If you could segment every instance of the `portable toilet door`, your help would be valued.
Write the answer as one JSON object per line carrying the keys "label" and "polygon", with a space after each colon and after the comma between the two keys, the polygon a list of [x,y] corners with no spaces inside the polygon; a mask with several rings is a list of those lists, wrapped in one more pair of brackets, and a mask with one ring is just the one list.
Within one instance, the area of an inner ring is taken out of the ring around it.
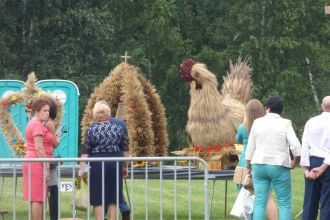
{"label": "portable toilet door", "polygon": [[[28,121],[26,116],[25,107],[25,103],[21,103],[15,105],[10,108],[10,113],[16,126],[16,127],[21,133],[24,139],[25,139],[25,128],[27,124]],[[0,100],[5,96],[9,94],[20,90],[25,87],[25,83],[21,81],[17,80],[0,80]],[[3,133],[1,129],[0,130],[0,158],[10,158],[14,157],[13,151],[10,146],[9,146]]]}
{"label": "portable toilet door", "polygon": [[60,156],[63,158],[76,158],[78,155],[78,124],[79,92],[78,88],[75,83],[65,80],[60,80],[52,79],[50,80],[42,80],[37,82],[36,86],[44,91],[50,91],[53,96],[58,98],[64,103],[63,114],[62,123],[61,121],[62,131],[59,145],[54,151],[54,156]]}

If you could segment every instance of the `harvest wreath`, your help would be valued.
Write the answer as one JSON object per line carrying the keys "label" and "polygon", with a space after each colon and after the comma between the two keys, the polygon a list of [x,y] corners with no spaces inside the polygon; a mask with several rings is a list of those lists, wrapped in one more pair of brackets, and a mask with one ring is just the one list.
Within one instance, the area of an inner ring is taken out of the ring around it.
{"label": "harvest wreath", "polygon": [[25,153],[25,142],[20,131],[17,128],[10,114],[11,107],[17,104],[25,103],[25,109],[28,120],[31,119],[32,112],[31,111],[31,105],[36,98],[43,97],[53,100],[56,104],[57,110],[57,115],[54,121],[56,129],[58,128],[62,119],[63,113],[63,105],[61,101],[47,92],[42,91],[41,89],[37,88],[35,84],[37,79],[33,72],[27,76],[28,78],[26,82],[26,88],[19,91],[8,94],[3,97],[0,102],[0,127],[5,137],[8,144],[12,149],[15,156],[23,157]]}

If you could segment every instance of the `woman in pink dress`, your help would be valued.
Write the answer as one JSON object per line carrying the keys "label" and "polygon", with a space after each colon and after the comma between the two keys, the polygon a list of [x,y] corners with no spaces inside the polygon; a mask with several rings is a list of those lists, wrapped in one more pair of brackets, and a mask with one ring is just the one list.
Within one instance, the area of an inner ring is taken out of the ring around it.
{"label": "woman in pink dress", "polygon": [[[47,158],[52,157],[53,149],[54,135],[44,126],[44,122],[46,122],[49,118],[49,113],[50,103],[48,99],[44,98],[37,98],[32,105],[32,109],[35,113],[34,117],[31,119],[26,128],[26,136],[27,152],[24,158]],[[31,202],[31,212],[33,220],[41,220],[43,216],[43,206],[44,198],[46,198],[47,193],[47,180],[49,176],[49,163],[44,163],[46,167],[45,172],[46,177],[44,177],[44,171],[43,162],[25,162],[23,165],[23,174],[24,196],[24,200]],[[46,185],[44,185],[44,178],[46,178],[45,183]],[[29,181],[31,185],[29,187]]]}

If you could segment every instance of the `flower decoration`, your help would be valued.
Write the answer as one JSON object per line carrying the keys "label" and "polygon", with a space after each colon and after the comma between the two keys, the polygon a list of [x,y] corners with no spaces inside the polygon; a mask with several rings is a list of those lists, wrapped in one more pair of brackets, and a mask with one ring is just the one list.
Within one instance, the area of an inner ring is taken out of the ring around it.
{"label": "flower decoration", "polygon": [[2,103],[3,106],[6,106],[8,104],[6,99],[2,99],[1,103]]}
{"label": "flower decoration", "polygon": [[193,151],[195,152],[199,151],[199,147],[198,146],[194,146]]}
{"label": "flower decoration", "polygon": [[[196,156],[201,158],[206,161],[209,165],[209,169],[222,169],[228,166],[229,165],[233,165],[237,163],[237,161],[230,161],[230,159],[227,159],[232,157],[236,158],[239,153],[240,152],[235,149],[235,142],[224,141],[226,142],[222,144],[223,145],[217,144],[214,146],[200,146],[196,145],[192,147],[185,148],[180,151],[172,151],[173,154],[179,156]],[[216,164],[216,168],[212,166]],[[221,160],[222,162],[219,161]]]}
{"label": "flower decoration", "polygon": [[37,94],[37,97],[40,98],[42,96],[42,92],[39,90]]}
{"label": "flower decoration", "polygon": [[[42,91],[35,86],[36,78],[34,72],[28,75],[28,79],[26,83],[27,87],[19,91],[9,94],[2,98],[0,102],[0,127],[5,137],[8,144],[12,149],[15,155],[19,157],[23,157],[26,149],[24,141],[22,135],[16,126],[10,114],[10,108],[15,105],[22,103],[26,104],[25,111],[30,113],[33,100],[40,97],[44,97],[55,100],[57,107],[58,113],[55,122],[55,127],[58,127],[62,119],[63,111],[63,104],[57,99],[50,94]],[[32,117],[28,117],[29,120]]]}
{"label": "flower decoration", "polygon": [[212,146],[208,146],[210,147],[207,147],[206,151],[207,149],[207,152],[212,153],[214,151]]}
{"label": "flower decoration", "polygon": [[13,95],[11,98],[12,101],[14,102],[18,99],[16,95]]}
{"label": "flower decoration", "polygon": [[137,107],[136,104],[132,104],[131,107],[132,111],[135,112],[137,111]]}
{"label": "flower decoration", "polygon": [[134,163],[134,167],[145,167],[145,161],[135,161]]}

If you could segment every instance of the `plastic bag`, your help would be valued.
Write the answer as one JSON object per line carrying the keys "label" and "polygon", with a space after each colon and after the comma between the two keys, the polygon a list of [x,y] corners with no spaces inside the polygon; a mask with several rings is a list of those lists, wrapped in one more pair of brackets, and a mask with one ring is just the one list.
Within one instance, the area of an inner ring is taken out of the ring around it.
{"label": "plastic bag", "polygon": [[86,211],[89,205],[88,190],[88,185],[86,180],[78,178],[76,181],[75,187],[76,185],[75,194],[75,207],[77,210]]}
{"label": "plastic bag", "polygon": [[253,211],[254,201],[255,195],[250,195],[250,194],[245,198],[243,206],[244,210],[243,211],[243,216],[245,220],[252,220],[253,218]]}
{"label": "plastic bag", "polygon": [[[242,187],[237,197],[230,213],[233,217],[234,216],[245,219],[246,220],[252,220],[253,208],[254,201],[255,195],[251,195],[250,191]],[[246,177],[244,181],[245,182],[246,182],[248,177]]]}
{"label": "plastic bag", "polygon": [[246,189],[243,187],[242,187],[237,197],[230,213],[230,215],[240,218],[243,218],[244,205],[244,201],[250,194],[250,192]]}

